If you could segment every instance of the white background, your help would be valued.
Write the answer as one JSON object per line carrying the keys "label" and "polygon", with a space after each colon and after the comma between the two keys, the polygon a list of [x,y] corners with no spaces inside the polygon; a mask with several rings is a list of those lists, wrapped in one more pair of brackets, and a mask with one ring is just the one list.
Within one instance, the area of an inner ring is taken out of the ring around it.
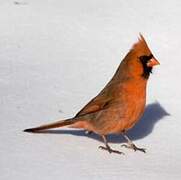
{"label": "white background", "polygon": [[[133,180],[140,179],[179,180],[181,176],[181,129],[180,108],[181,87],[180,83],[181,71],[181,27],[180,23],[181,9],[181,1],[176,0],[164,1],[154,0],[150,1],[118,0],[111,1],[103,0],[26,0],[0,0],[0,7],[0,179],[5,180],[33,180],[86,179],[106,180],[115,179]],[[122,138],[118,136],[111,136],[109,140],[112,147],[124,151],[126,155],[122,156],[105,152],[98,149],[98,145],[103,145],[98,136],[94,135],[86,136],[83,131],[69,131],[65,128],[45,134],[31,134],[22,132],[23,129],[60,119],[71,117],[78,111],[93,97],[98,93],[111,78],[122,59],[137,40],[139,32],[143,33],[156,58],[160,61],[161,65],[155,68],[149,80],[147,99],[147,108],[144,116],[138,125],[128,133],[138,146],[147,148],[146,154],[121,148]]]}

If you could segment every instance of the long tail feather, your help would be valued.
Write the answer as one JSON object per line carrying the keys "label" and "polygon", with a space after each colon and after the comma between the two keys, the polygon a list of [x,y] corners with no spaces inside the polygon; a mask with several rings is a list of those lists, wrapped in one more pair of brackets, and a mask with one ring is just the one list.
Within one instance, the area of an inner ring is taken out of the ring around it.
{"label": "long tail feather", "polygon": [[44,130],[55,128],[65,126],[70,125],[78,121],[75,119],[65,119],[67,120],[63,120],[48,124],[47,124],[33,128],[25,129],[24,132],[38,132]]}

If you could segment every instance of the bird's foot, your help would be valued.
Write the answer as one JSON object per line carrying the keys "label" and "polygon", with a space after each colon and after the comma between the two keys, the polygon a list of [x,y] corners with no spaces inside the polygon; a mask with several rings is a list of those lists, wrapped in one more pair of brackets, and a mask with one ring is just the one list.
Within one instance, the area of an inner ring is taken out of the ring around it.
{"label": "bird's foot", "polygon": [[136,144],[130,143],[132,144],[123,144],[120,146],[125,147],[131,149],[133,149],[135,151],[140,151],[144,153],[146,153],[146,149],[144,148],[140,148],[135,145]]}
{"label": "bird's foot", "polygon": [[99,149],[105,150],[109,152],[109,153],[113,153],[125,155],[123,152],[116,150],[111,149],[109,146],[103,147],[105,146],[99,146]]}

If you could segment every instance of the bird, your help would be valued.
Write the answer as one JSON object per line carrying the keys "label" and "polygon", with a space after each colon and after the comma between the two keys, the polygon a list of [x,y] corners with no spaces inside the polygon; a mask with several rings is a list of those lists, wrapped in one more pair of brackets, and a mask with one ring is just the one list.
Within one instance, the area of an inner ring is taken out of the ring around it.
{"label": "bird", "polygon": [[37,133],[44,130],[55,128],[63,127],[83,129],[90,133],[92,132],[100,136],[103,140],[104,146],[99,146],[100,149],[107,151],[110,153],[125,154],[121,151],[117,150],[111,148],[107,140],[107,135],[114,134],[121,135],[126,139],[126,143],[121,146],[137,151],[146,152],[146,148],[141,148],[136,146],[127,135],[127,131],[131,129],[139,120],[143,114],[145,109],[146,101],[146,95],[147,83],[154,66],[159,65],[159,61],[154,57],[145,39],[142,34],[139,34],[137,42],[133,44],[133,45],[121,62],[118,68],[112,78],[107,84],[100,92],[100,93],[84,106],[74,117],[63,120],[59,120],[55,122],[23,130],[26,132]]}

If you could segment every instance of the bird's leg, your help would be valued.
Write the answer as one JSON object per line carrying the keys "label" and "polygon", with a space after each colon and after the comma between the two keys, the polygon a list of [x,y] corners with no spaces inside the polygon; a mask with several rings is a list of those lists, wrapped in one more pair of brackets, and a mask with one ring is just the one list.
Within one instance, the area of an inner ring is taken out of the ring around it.
{"label": "bird's leg", "polygon": [[124,147],[132,149],[135,151],[140,151],[146,153],[146,149],[137,147],[128,137],[125,133],[122,133],[122,134],[127,141],[127,144],[123,144],[122,147]]}
{"label": "bird's leg", "polygon": [[104,142],[105,146],[99,146],[100,149],[108,151],[110,153],[124,154],[125,153],[115,150],[111,149],[111,147],[109,146],[106,138],[105,135],[103,135],[101,136]]}

